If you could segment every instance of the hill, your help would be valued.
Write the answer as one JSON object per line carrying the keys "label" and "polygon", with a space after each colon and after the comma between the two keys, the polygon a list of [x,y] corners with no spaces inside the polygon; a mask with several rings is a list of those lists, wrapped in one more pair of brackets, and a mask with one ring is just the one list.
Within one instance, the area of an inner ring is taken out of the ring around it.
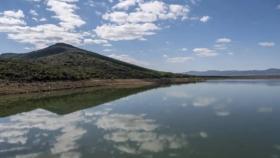
{"label": "hill", "polygon": [[154,78],[165,78],[184,77],[188,77],[188,75],[176,74],[165,72],[157,71],[145,68],[124,62],[92,52],[75,47],[74,46],[62,43],[58,43],[43,49],[27,53],[21,54],[9,53],[0,55],[0,80],[17,81],[48,81],[71,80],[100,79],[128,79],[135,78],[139,79]]}
{"label": "hill", "polygon": [[280,69],[269,69],[265,70],[256,70],[238,71],[233,70],[231,71],[218,71],[214,70],[204,71],[193,71],[187,72],[187,74],[199,76],[227,76],[231,77],[240,76],[249,76],[247,77],[254,76],[280,76]]}

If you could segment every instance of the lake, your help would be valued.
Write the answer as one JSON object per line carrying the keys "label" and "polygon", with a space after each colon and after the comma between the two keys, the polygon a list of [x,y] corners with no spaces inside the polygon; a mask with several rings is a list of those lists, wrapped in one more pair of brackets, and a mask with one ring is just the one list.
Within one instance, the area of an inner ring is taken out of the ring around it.
{"label": "lake", "polygon": [[12,98],[2,103],[0,122],[0,158],[7,158],[27,158],[93,158],[123,158],[127,157],[162,158],[172,157],[179,158],[280,158],[280,80],[218,80],[192,84],[176,85],[168,87],[127,90],[123,89],[117,90],[90,91],[47,97],[24,97]]}

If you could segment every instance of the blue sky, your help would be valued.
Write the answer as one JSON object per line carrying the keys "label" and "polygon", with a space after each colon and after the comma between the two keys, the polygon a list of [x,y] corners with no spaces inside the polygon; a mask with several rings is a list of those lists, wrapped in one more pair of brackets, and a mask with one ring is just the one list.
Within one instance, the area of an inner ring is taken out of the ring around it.
{"label": "blue sky", "polygon": [[280,68],[280,30],[280,0],[163,0],[1,0],[0,5],[0,53],[11,52],[23,53],[42,48],[58,42],[64,42],[128,62],[160,70],[179,72],[194,70],[230,70],[235,69],[239,70],[252,69]]}

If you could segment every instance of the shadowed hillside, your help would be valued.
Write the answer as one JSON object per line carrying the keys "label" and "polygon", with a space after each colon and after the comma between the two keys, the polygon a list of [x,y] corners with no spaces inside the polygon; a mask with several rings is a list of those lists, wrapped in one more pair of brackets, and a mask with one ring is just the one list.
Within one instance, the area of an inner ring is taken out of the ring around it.
{"label": "shadowed hillside", "polygon": [[22,54],[17,54],[9,53],[0,55],[0,79],[12,81],[46,81],[69,80],[80,80],[96,78],[101,79],[123,79],[136,78],[140,79],[147,78],[160,78],[183,77],[187,77],[187,75],[176,74],[165,72],[161,72],[141,67],[114,59],[92,52],[88,51],[63,43],[59,43],[46,48],[28,53]]}

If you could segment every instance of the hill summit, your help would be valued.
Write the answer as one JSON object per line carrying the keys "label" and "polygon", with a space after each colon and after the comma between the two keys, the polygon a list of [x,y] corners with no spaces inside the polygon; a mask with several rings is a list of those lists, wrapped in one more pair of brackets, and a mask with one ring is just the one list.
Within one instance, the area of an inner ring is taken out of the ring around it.
{"label": "hill summit", "polygon": [[139,79],[150,78],[162,78],[183,77],[187,77],[187,75],[168,73],[170,72],[163,72],[149,69],[138,66],[101,55],[97,53],[78,48],[68,44],[62,43],[58,43],[46,48],[22,54],[10,53],[0,55],[0,80],[19,81],[46,81],[69,80],[99,79],[124,79],[135,78]]}

